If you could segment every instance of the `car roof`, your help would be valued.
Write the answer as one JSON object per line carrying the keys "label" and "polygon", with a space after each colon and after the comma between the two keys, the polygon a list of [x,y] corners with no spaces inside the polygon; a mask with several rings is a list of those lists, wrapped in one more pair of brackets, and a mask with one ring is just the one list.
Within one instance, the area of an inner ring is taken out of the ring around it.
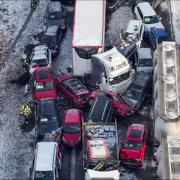
{"label": "car roof", "polygon": [[156,15],[156,13],[152,6],[151,7],[150,3],[146,2],[141,2],[143,3],[138,3],[137,5],[140,9],[142,11],[143,15],[147,17],[148,16],[152,16]]}
{"label": "car roof", "polygon": [[130,139],[139,139],[139,140],[143,138],[144,130],[145,130],[145,126],[142,124],[132,124],[128,127],[127,138]]}
{"label": "car roof", "polygon": [[158,37],[168,37],[168,35],[166,31],[162,28],[157,28],[153,27],[152,29],[151,27],[151,31]]}
{"label": "car roof", "polygon": [[132,82],[131,87],[136,86],[136,85],[142,87],[143,87],[147,84],[149,79],[152,75],[144,72],[139,72],[137,76],[136,75],[136,79]]}
{"label": "car roof", "polygon": [[50,80],[51,79],[51,75],[50,70],[48,67],[40,67],[35,70],[36,76],[35,78],[39,81],[40,81],[43,80],[41,81],[46,80]]}
{"label": "car roof", "polygon": [[152,59],[152,52],[150,48],[139,48],[138,51],[138,58],[141,59]]}
{"label": "car roof", "polygon": [[59,26],[55,25],[47,27],[47,29],[45,35],[49,36],[53,36],[56,35],[57,29],[58,31]]}
{"label": "car roof", "polygon": [[80,114],[80,110],[78,109],[69,109],[65,111],[65,114],[64,123],[79,123],[80,121],[80,116],[81,118]]}
{"label": "car roof", "polygon": [[58,1],[52,1],[49,5],[49,11],[50,13],[55,12],[63,11],[62,10],[61,3]]}
{"label": "car roof", "polygon": [[35,171],[48,171],[53,170],[53,168],[55,161],[54,163],[54,158],[55,156],[57,143],[55,142],[38,142],[36,146],[36,151],[37,153],[35,159],[36,157],[35,162]]}
{"label": "car roof", "polygon": [[104,118],[104,116],[105,113],[111,104],[112,103],[112,99],[106,96],[97,96],[94,103],[91,108],[88,116],[88,121],[104,121],[105,118],[106,121],[107,117]]}
{"label": "car roof", "polygon": [[130,20],[127,27],[126,32],[129,33],[134,33],[138,34],[140,32],[140,28],[142,24],[141,21],[137,20]]}

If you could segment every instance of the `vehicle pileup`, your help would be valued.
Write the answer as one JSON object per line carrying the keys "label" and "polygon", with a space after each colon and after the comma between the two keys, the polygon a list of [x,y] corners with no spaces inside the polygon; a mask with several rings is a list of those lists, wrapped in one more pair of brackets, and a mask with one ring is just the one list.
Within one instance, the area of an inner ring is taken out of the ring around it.
{"label": "vehicle pileup", "polygon": [[120,174],[118,169],[119,163],[118,146],[117,125],[115,120],[115,123],[100,123],[84,122],[83,127],[83,163],[85,171],[85,178],[86,180],[97,179],[104,179],[102,180],[110,179],[117,180],[120,178]]}
{"label": "vehicle pileup", "polygon": [[[115,47],[108,51],[104,52],[105,44],[105,27],[106,5],[106,0],[88,0],[86,1],[76,0],[74,20],[73,35],[72,45],[73,57],[73,75],[75,76],[82,77],[88,85],[92,89],[98,86],[103,89],[115,92],[123,91],[127,88],[130,83],[131,78],[130,75],[130,66],[127,59],[118,51]],[[91,12],[93,8],[93,13]]]}

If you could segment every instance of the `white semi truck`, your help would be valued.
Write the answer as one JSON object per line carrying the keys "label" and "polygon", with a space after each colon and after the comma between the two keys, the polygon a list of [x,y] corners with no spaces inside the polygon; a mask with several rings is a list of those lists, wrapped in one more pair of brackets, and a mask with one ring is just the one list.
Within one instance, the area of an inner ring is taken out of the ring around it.
{"label": "white semi truck", "polygon": [[84,1],[80,0],[76,0],[75,9],[74,19],[73,34],[72,44],[73,58],[73,75],[76,76],[83,77],[91,87],[100,86],[101,89],[105,89],[111,91],[120,93],[126,90],[130,83],[131,79],[130,73],[131,69],[127,59],[120,53],[118,51],[115,47],[108,51],[104,52],[105,36],[105,27],[106,5],[106,0],[88,0]]}
{"label": "white semi truck", "polygon": [[118,148],[119,150],[118,142],[117,127],[116,122],[114,123],[91,123],[87,122],[83,124],[83,132],[84,130],[83,137],[83,163],[85,171],[85,180],[91,180],[96,179],[101,180],[108,180],[110,179],[115,180],[119,180],[120,178],[119,165],[119,153]]}

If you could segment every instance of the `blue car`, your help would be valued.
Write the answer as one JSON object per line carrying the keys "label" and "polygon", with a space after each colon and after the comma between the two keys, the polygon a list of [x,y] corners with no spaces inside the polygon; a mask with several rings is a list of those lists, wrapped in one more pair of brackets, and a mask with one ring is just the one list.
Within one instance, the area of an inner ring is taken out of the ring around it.
{"label": "blue car", "polygon": [[162,42],[163,41],[167,41],[168,39],[168,35],[166,31],[164,30],[166,29],[161,28],[157,28],[153,27],[149,32],[148,30],[147,38],[148,36],[148,40],[153,50],[155,50],[157,48],[157,44]]}

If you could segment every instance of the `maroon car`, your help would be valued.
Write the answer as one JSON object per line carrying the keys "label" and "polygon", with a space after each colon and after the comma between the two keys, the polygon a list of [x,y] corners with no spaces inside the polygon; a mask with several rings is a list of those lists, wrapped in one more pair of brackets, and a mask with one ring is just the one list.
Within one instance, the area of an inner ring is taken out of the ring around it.
{"label": "maroon car", "polygon": [[89,91],[86,87],[81,81],[69,74],[63,74],[65,75],[58,76],[55,80],[56,86],[58,90],[62,93],[71,101],[75,104],[81,107],[82,106],[88,102],[89,98]]}
{"label": "maroon car", "polygon": [[128,105],[126,105],[126,104],[121,97],[116,94],[112,92],[98,89],[96,90],[91,93],[89,103],[91,104],[94,99],[98,96],[103,95],[103,96],[106,95],[106,96],[111,98],[113,100],[113,104],[115,109],[116,114],[121,116],[123,117],[132,115],[134,113]]}

